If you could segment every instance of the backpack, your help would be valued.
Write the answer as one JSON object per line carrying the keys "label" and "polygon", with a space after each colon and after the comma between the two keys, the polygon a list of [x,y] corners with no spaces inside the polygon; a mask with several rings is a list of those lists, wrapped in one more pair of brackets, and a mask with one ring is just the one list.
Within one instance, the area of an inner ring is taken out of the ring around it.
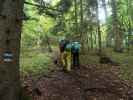
{"label": "backpack", "polygon": [[69,44],[66,44],[65,51],[71,51],[72,46],[71,43],[67,43]]}
{"label": "backpack", "polygon": [[69,42],[68,40],[61,40],[59,44],[61,52],[63,52],[65,50],[66,46]]}
{"label": "backpack", "polygon": [[80,49],[81,46],[79,42],[73,42],[72,45],[72,53],[78,53]]}

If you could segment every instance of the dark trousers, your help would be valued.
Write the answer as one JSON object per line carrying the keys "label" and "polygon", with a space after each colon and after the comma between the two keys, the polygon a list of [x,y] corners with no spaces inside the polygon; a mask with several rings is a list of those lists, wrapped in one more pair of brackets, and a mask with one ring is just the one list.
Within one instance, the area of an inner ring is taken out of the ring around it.
{"label": "dark trousers", "polygon": [[75,53],[73,53],[72,56],[73,56],[72,59],[73,63],[73,67],[79,67],[79,53],[77,52]]}

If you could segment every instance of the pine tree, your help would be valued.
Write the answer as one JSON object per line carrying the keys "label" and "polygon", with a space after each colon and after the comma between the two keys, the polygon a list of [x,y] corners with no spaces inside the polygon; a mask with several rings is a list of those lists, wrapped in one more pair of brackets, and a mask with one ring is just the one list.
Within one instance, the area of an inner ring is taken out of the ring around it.
{"label": "pine tree", "polygon": [[19,100],[20,87],[20,83],[19,66],[19,60],[20,48],[21,30],[22,25],[23,7],[23,0],[0,0],[0,100]]}
{"label": "pine tree", "polygon": [[117,9],[117,5],[118,7],[117,2],[117,0],[111,0],[112,12],[112,17],[113,29],[115,41],[115,45],[114,50],[117,52],[122,52],[122,41],[123,43],[122,36],[122,32],[120,32],[119,23],[118,16],[117,12],[118,14]]}

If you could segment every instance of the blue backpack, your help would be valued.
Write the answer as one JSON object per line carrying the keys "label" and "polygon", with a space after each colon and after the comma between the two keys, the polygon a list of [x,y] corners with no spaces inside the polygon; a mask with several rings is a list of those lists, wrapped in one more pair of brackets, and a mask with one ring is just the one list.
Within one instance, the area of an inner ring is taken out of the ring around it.
{"label": "blue backpack", "polygon": [[71,47],[72,53],[78,53],[80,50],[81,44],[78,42],[73,42],[72,45],[72,49]]}
{"label": "blue backpack", "polygon": [[70,43],[66,44],[65,51],[71,51],[72,45],[73,44]]}

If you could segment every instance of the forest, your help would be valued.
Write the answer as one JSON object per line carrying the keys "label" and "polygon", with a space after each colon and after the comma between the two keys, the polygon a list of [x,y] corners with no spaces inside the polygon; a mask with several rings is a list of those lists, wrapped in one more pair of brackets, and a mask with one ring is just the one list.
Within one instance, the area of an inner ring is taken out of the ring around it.
{"label": "forest", "polygon": [[0,0],[0,100],[133,100],[133,0]]}

